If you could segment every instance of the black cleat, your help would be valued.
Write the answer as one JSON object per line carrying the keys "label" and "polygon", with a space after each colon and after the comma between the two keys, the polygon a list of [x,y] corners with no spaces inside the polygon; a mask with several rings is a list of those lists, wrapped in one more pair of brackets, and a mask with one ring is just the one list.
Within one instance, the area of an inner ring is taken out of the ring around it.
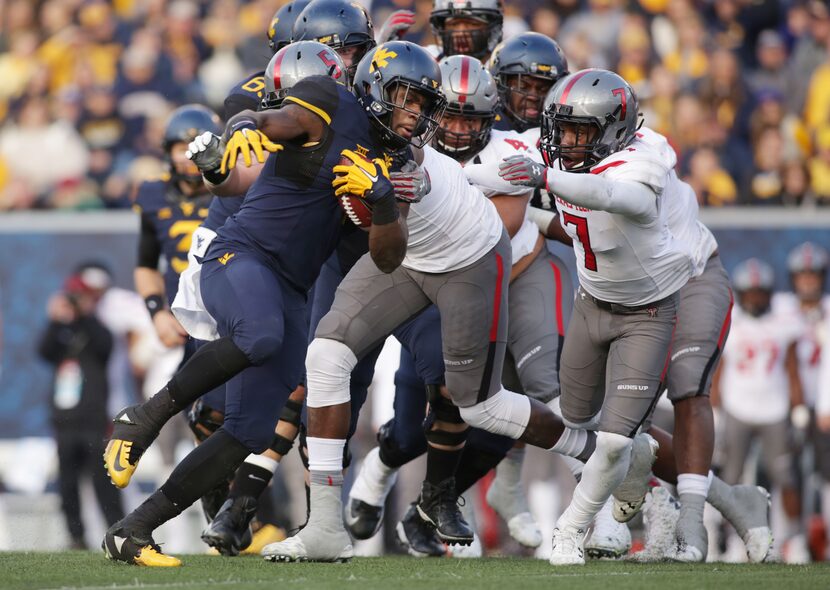
{"label": "black cleat", "polygon": [[441,482],[437,487],[426,481],[422,484],[421,495],[417,504],[417,512],[425,522],[434,527],[439,538],[447,544],[471,545],[474,538],[474,533],[464,518],[458,506],[458,496],[455,489],[455,478],[451,477]]}
{"label": "black cleat", "polygon": [[113,420],[113,431],[104,453],[104,463],[111,480],[116,487],[123,488],[127,486],[135,470],[142,455],[157,437],[160,429],[149,417],[140,404],[125,408],[119,412]]}
{"label": "black cleat", "polygon": [[201,537],[204,542],[226,556],[235,556],[250,545],[252,540],[251,521],[255,515],[257,508],[257,503],[254,498],[245,496],[230,498],[224,503],[214,519],[203,532]]}
{"label": "black cleat", "polygon": [[175,557],[164,554],[150,536],[142,538],[133,534],[122,527],[120,523],[116,523],[107,531],[101,546],[108,559],[125,563],[150,567],[176,567],[181,565],[181,561]]}
{"label": "black cleat", "polygon": [[353,538],[361,540],[368,539],[375,535],[380,528],[382,523],[384,511],[383,506],[374,506],[360,500],[352,498],[345,507],[344,521],[347,529]]}
{"label": "black cleat", "polygon": [[419,514],[415,503],[412,503],[401,521],[397,524],[396,528],[398,539],[402,547],[411,555],[415,557],[442,557],[446,555],[446,549],[443,543],[438,539],[434,527],[424,521]]}
{"label": "black cleat", "polygon": [[208,524],[212,522],[224,504],[228,497],[230,485],[228,481],[223,481],[210,491],[201,497],[202,510]]}

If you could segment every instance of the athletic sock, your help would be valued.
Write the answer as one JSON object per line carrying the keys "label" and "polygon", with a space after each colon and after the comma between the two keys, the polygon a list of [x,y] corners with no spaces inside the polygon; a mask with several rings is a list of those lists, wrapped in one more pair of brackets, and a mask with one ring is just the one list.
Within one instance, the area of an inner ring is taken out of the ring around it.
{"label": "athletic sock", "polygon": [[566,427],[556,444],[550,450],[577,459],[586,463],[596,447],[596,433],[591,431]]}
{"label": "athletic sock", "polygon": [[244,496],[252,497],[258,499],[262,493],[268,486],[279,463],[271,458],[259,455],[249,455],[236,472],[229,495],[230,498],[236,498]]}
{"label": "athletic sock", "polygon": [[336,486],[342,486],[343,480],[343,471],[342,467],[344,451],[346,443],[346,439],[331,439],[315,437],[306,437],[307,444],[310,479],[311,485]]}
{"label": "athletic sock", "polygon": [[706,500],[720,512],[728,520],[736,511],[734,504],[734,499],[731,491],[731,487],[710,471],[710,476],[711,480]]}
{"label": "athletic sock", "polygon": [[197,400],[202,395],[223,384],[240,372],[252,364],[242,351],[236,345],[230,337],[225,337],[207,343],[199,348],[193,355],[177,372],[166,386],[170,398],[178,412]]}
{"label": "athletic sock", "polygon": [[425,481],[435,486],[439,485],[446,480],[455,476],[463,450],[463,448],[454,450],[449,450],[439,449],[429,444],[427,451],[427,464]]}
{"label": "athletic sock", "polygon": [[461,495],[490,471],[497,466],[504,456],[504,454],[494,453],[481,449],[477,449],[470,446],[466,446],[463,451],[456,472],[456,494]]}
{"label": "athletic sock", "polygon": [[677,482],[677,491],[681,505],[680,519],[684,520],[693,518],[696,521],[702,522],[704,508],[709,489],[711,482],[710,476],[690,473],[683,473],[678,475]]}

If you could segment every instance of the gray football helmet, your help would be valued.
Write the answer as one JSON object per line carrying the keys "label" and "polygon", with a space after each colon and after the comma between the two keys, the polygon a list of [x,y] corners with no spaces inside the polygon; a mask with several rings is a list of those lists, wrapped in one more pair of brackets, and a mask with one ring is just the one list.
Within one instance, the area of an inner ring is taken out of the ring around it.
{"label": "gray football helmet", "polygon": [[335,50],[328,46],[315,41],[298,41],[282,48],[272,57],[266,68],[264,76],[265,90],[260,109],[269,109],[278,107],[282,102],[288,89],[304,78],[317,75],[330,76],[338,82],[348,86],[346,69],[342,60]]}
{"label": "gray football helmet", "polygon": [[[469,159],[484,148],[489,140],[498,105],[498,90],[491,74],[477,59],[464,55],[456,55],[442,59],[439,63],[442,81],[441,89],[447,100],[445,116],[435,135],[435,146],[437,150],[461,161]],[[479,131],[461,132],[451,131],[447,127],[447,115],[481,120]]]}
{"label": "gray football helmet", "polygon": [[811,272],[822,273],[827,271],[830,264],[830,257],[825,249],[818,245],[812,242],[804,242],[789,253],[787,260],[787,266],[790,273]]}
{"label": "gray football helmet", "polygon": [[[599,161],[627,146],[633,139],[642,122],[637,97],[630,85],[616,73],[599,69],[587,69],[570,74],[558,82],[550,91],[545,101],[542,123],[540,146],[548,165],[558,159],[561,166],[572,172],[586,171]],[[563,142],[565,136],[575,134],[575,140]]]}
{"label": "gray football helmet", "polygon": [[751,258],[742,262],[736,266],[733,272],[733,285],[736,291],[741,292],[756,289],[767,291],[772,291],[774,284],[774,272],[771,266],[762,260],[755,258]]}
{"label": "gray football helmet", "polygon": [[[434,35],[441,45],[445,57],[459,54],[468,55],[481,59],[490,54],[502,38],[503,12],[501,0],[433,0],[433,9],[430,15],[430,22]],[[481,22],[485,25],[484,29],[471,31],[447,31],[446,22],[448,18],[461,18]]]}

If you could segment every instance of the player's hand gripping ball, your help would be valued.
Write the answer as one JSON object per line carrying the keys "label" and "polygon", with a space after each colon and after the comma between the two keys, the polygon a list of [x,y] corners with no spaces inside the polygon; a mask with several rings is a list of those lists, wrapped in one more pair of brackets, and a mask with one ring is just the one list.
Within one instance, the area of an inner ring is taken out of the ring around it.
{"label": "player's hand gripping ball", "polygon": [[341,153],[341,158],[338,164],[333,169],[335,176],[332,185],[335,189],[335,195],[346,216],[356,225],[363,229],[368,229],[372,222],[372,207],[374,202],[378,197],[378,190],[385,180],[388,184],[388,168],[385,162],[378,158],[371,160],[352,150],[345,149]]}

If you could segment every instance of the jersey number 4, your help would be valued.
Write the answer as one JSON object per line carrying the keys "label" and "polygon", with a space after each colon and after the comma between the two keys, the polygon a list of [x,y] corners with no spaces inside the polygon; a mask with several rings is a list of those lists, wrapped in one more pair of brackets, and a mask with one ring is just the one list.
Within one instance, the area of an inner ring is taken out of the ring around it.
{"label": "jersey number 4", "polygon": [[591,247],[590,235],[589,235],[587,219],[564,211],[562,217],[564,225],[574,225],[575,227],[578,239],[583,246],[584,254],[584,262],[586,270],[594,271],[598,271],[596,257]]}

